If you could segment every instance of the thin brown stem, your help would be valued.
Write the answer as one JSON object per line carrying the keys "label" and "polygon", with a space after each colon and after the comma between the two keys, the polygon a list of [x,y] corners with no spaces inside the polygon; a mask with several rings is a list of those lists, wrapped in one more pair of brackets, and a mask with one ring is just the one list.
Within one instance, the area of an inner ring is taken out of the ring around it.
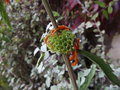
{"label": "thin brown stem", "polygon": [[78,90],[78,87],[77,87],[75,75],[72,69],[71,64],[69,60],[67,55],[62,55],[63,58],[66,65],[68,69],[68,72],[69,76],[71,79],[72,85],[73,83],[74,90]]}
{"label": "thin brown stem", "polygon": [[49,16],[52,23],[54,27],[55,28],[59,27],[58,26],[53,15],[52,10],[47,0],[42,0],[44,6]]}
{"label": "thin brown stem", "polygon": [[[68,72],[69,76],[71,79],[74,89],[74,90],[78,90],[78,88],[76,82],[75,75],[73,71],[69,60],[67,55],[62,55],[66,65],[68,69]],[[53,24],[54,28],[57,28],[58,26],[53,15],[51,8],[47,0],[42,0],[42,1],[47,12],[49,16],[51,21]]]}

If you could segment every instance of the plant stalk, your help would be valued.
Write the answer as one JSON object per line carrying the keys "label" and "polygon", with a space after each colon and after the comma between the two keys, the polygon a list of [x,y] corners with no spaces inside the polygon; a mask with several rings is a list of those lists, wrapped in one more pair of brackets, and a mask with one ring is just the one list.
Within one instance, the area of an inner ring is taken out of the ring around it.
{"label": "plant stalk", "polygon": [[[72,68],[69,60],[67,55],[62,55],[66,65],[68,69],[68,72],[69,76],[71,79],[72,85],[73,83],[74,90],[78,90],[78,88],[76,82],[75,75]],[[44,6],[47,12],[54,27],[55,28],[59,27],[58,26],[53,15],[52,10],[47,0],[42,0]]]}
{"label": "plant stalk", "polygon": [[68,58],[68,56],[63,54],[62,56],[66,65],[68,69],[68,72],[69,76],[71,79],[72,85],[73,83],[74,90],[78,90],[78,87],[77,87],[75,75],[71,66],[71,64]]}
{"label": "plant stalk", "polygon": [[47,0],[42,0],[44,6],[49,16],[52,23],[54,27],[55,28],[59,27],[58,26],[53,15],[52,10]]}

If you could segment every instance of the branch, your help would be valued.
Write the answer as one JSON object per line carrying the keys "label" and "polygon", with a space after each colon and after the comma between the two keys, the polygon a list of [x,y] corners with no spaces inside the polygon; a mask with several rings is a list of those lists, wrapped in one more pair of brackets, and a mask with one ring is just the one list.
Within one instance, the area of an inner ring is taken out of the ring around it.
{"label": "branch", "polygon": [[[66,65],[68,69],[68,72],[69,76],[71,79],[74,89],[74,90],[78,90],[78,88],[76,82],[75,75],[73,71],[69,60],[67,55],[62,55]],[[49,16],[51,21],[53,24],[54,28],[57,28],[58,26],[53,15],[51,8],[47,0],[42,0],[42,1],[47,12]]]}

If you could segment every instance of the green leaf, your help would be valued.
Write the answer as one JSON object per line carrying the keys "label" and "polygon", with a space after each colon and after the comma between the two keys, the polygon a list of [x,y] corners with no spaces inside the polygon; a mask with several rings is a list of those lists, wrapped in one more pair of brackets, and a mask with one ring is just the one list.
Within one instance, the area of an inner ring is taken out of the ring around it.
{"label": "green leaf", "polygon": [[106,19],[108,19],[108,12],[105,10],[102,11],[102,12]]}
{"label": "green leaf", "polygon": [[5,23],[10,27],[8,28],[12,28],[10,22],[9,18],[6,11],[3,0],[0,0],[0,14]]}
{"label": "green leaf", "polygon": [[100,6],[100,7],[105,8],[106,6],[104,2],[100,1],[96,1],[94,2]]}
{"label": "green leaf", "polygon": [[108,12],[110,15],[113,11],[113,9],[110,5],[108,8]]}
{"label": "green leaf", "polygon": [[111,1],[111,3],[110,1],[108,6],[110,7],[114,5],[115,1]]}
{"label": "green leaf", "polygon": [[94,77],[96,69],[96,65],[94,63],[91,67],[91,71],[90,72],[86,78],[84,83],[80,86],[79,90],[87,90],[87,89],[91,82],[93,77]]}
{"label": "green leaf", "polygon": [[97,13],[93,15],[91,19],[94,20],[99,16],[99,13]]}
{"label": "green leaf", "polygon": [[108,12],[110,15],[113,11],[112,5],[113,6],[115,2],[116,1],[111,1],[110,3],[109,1],[108,8]]}
{"label": "green leaf", "polygon": [[114,75],[112,68],[108,65],[110,64],[105,63],[105,61],[101,58],[97,56],[86,51],[80,50],[77,51],[82,55],[86,57],[90,60],[98,65],[103,71],[109,79],[110,81],[111,79],[111,83],[112,82],[120,87],[120,81],[115,74]]}
{"label": "green leaf", "polygon": [[54,11],[52,11],[52,12],[55,17],[60,16],[60,14],[58,12]]}

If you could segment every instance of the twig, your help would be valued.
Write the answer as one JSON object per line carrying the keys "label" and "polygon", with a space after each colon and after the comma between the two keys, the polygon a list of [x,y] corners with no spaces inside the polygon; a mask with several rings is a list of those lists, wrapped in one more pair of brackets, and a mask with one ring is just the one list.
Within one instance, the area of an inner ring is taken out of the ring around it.
{"label": "twig", "polygon": [[[62,55],[66,65],[68,69],[68,72],[69,76],[71,79],[74,89],[74,90],[78,90],[78,88],[76,82],[75,75],[73,71],[69,60],[67,55]],[[51,8],[47,0],[42,0],[42,1],[47,12],[49,16],[51,21],[53,24],[54,28],[57,28],[58,26],[53,15]]]}
{"label": "twig", "polygon": [[74,90],[78,90],[78,87],[77,87],[75,75],[72,69],[71,64],[69,60],[67,55],[62,55],[63,58],[65,63],[66,64],[68,69],[68,73],[71,79],[74,89]]}
{"label": "twig", "polygon": [[59,27],[58,26],[55,20],[53,15],[52,10],[47,0],[42,0],[42,1],[47,12],[54,27],[55,28]]}

